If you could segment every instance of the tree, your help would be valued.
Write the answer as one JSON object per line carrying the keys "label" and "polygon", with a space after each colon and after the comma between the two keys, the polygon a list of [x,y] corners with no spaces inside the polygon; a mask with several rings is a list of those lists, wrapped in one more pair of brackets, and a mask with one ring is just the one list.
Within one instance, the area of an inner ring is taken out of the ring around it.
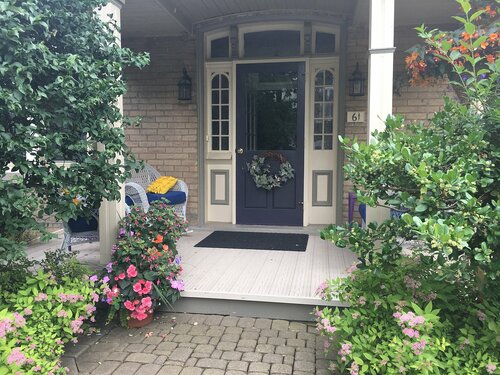
{"label": "tree", "polygon": [[[55,0],[2,0],[0,6],[0,137],[0,260],[20,255],[20,247],[17,238],[20,232],[32,228],[40,228],[35,219],[45,215],[55,214],[56,219],[66,220],[73,217],[88,215],[89,210],[98,207],[102,199],[119,199],[119,183],[124,181],[136,161],[126,148],[123,126],[112,127],[123,120],[119,110],[115,106],[117,98],[125,93],[126,85],[122,78],[122,69],[126,66],[142,67],[147,63],[148,57],[120,47],[114,37],[115,22],[106,23],[99,19],[96,10],[106,4],[106,0],[81,0],[77,1]],[[8,169],[19,174],[17,179],[5,179]]]}

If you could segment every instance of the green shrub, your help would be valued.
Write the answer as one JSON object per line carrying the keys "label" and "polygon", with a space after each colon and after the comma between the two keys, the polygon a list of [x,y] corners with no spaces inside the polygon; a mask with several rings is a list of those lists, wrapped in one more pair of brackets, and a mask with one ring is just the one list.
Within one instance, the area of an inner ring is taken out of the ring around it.
{"label": "green shrub", "polygon": [[60,368],[60,357],[64,351],[64,344],[75,339],[87,326],[86,320],[93,320],[94,306],[100,292],[94,281],[89,279],[87,268],[77,263],[74,253],[57,251],[47,252],[44,261],[32,261],[25,259],[11,261],[4,265],[0,265],[0,374],[22,373],[61,374],[66,372]]}
{"label": "green shrub", "polygon": [[[478,54],[477,50],[490,35],[482,35],[479,24],[486,10],[472,11],[468,0],[458,0],[466,15],[456,18],[467,33],[469,39],[460,41],[460,48],[454,48],[438,30],[428,31],[423,27],[417,29],[429,47],[428,53],[445,62],[454,73],[463,94],[460,102],[446,98],[444,109],[434,115],[428,124],[405,122],[402,116],[390,116],[383,131],[374,133],[370,144],[360,143],[356,140],[340,139],[350,161],[345,168],[346,176],[353,181],[359,201],[373,207],[381,206],[405,212],[400,220],[392,219],[380,223],[370,222],[365,229],[357,225],[331,226],[322,231],[321,236],[341,247],[349,247],[358,257],[357,269],[347,278],[322,285],[319,292],[329,301],[336,295],[350,306],[343,311],[326,309],[318,313],[319,330],[332,339],[332,351],[337,354],[337,364],[343,373],[358,374],[476,374],[497,373],[500,302],[498,296],[500,273],[499,239],[500,227],[499,150],[500,110],[500,60]],[[496,13],[494,4],[489,13]]]}

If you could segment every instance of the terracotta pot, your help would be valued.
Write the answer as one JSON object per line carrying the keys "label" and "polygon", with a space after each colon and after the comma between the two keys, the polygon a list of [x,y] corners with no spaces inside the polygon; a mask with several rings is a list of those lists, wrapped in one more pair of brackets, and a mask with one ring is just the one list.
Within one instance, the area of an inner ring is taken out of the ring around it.
{"label": "terracotta pot", "polygon": [[154,316],[154,313],[152,312],[150,313],[148,313],[146,318],[142,320],[140,320],[130,317],[128,321],[128,328],[141,328],[145,326],[150,324],[153,320]]}

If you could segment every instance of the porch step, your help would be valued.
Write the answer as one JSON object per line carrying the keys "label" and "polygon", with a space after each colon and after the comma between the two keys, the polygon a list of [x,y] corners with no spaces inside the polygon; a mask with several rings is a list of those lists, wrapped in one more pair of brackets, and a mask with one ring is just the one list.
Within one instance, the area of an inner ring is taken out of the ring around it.
{"label": "porch step", "polygon": [[[173,305],[173,312],[179,312],[205,314],[232,315],[233,316],[276,319],[292,320],[297,321],[314,321],[313,311],[318,304],[304,299],[303,303],[282,298],[275,301],[264,301],[264,299],[273,299],[267,296],[260,301],[256,300],[248,300],[243,298],[235,299],[231,299],[211,296],[203,297],[198,297],[190,296],[188,292],[188,296],[184,295]],[[329,304],[330,305],[346,306],[340,302]],[[322,302],[321,306],[325,306],[323,301],[319,301]]]}

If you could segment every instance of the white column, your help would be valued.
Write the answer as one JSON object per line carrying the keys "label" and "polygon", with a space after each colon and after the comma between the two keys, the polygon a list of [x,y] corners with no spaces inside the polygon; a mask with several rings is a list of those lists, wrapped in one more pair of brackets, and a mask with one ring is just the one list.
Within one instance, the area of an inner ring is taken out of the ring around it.
{"label": "white column", "polygon": [[[99,212],[99,224],[100,246],[100,263],[105,264],[109,262],[111,258],[111,251],[112,247],[115,242],[118,229],[118,222],[124,215],[124,200],[125,194],[123,186],[120,186],[120,193],[121,197],[120,201],[113,201],[103,200]],[[111,0],[106,6],[98,10],[98,15],[102,20],[107,22],[110,20],[108,15],[112,14],[113,19],[120,25],[120,14],[121,8],[124,4],[126,0]],[[116,105],[123,114],[123,98],[119,96]],[[120,33],[116,31],[117,42],[120,43],[121,39]],[[117,127],[119,124],[115,124]]]}
{"label": "white column", "polygon": [[[394,22],[395,0],[370,0],[369,56],[368,89],[368,139],[371,140],[371,133],[375,130],[383,130],[385,127],[385,120],[387,116],[392,113],[393,83],[393,57],[395,49],[394,44]],[[389,210],[384,208],[379,207],[375,208],[367,207],[366,218],[366,222],[369,223],[374,221],[381,222],[389,217]]]}

